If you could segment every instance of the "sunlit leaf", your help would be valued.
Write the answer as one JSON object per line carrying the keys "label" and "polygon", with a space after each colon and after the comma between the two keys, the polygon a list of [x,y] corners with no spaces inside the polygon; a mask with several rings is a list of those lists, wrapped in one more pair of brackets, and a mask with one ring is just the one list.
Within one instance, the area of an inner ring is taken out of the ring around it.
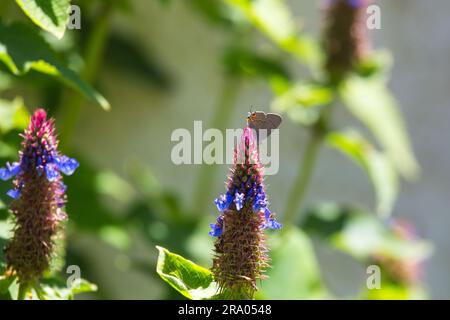
{"label": "sunlit leaf", "polygon": [[0,133],[6,133],[13,129],[24,130],[28,124],[29,118],[29,113],[24,104],[22,98],[17,98],[11,101],[5,100],[0,99]]}
{"label": "sunlit leaf", "polygon": [[282,113],[286,113],[293,122],[305,125],[310,125],[316,122],[320,115],[322,108],[320,108],[330,103],[333,97],[331,88],[311,83],[297,83],[276,97],[272,103],[272,110]]}
{"label": "sunlit leaf", "polygon": [[4,264],[0,261],[0,300],[12,300],[15,295],[10,291],[15,291],[13,290],[14,285],[17,285],[16,277],[8,276],[10,275],[5,274],[6,269]]}
{"label": "sunlit leaf", "polygon": [[327,140],[331,146],[341,151],[352,159],[364,169],[370,178],[374,186],[377,196],[377,213],[381,216],[386,217],[391,213],[398,193],[398,177],[389,158],[384,154],[376,150],[371,144],[355,131],[349,131],[345,132],[333,132],[328,135]]}
{"label": "sunlit leaf", "polygon": [[406,178],[413,179],[418,175],[420,170],[412,150],[404,121],[394,98],[388,90],[382,77],[369,78],[351,77],[340,89],[340,94],[344,103],[350,111],[368,127],[386,150],[388,155],[393,162],[398,172]]}
{"label": "sunlit leaf", "polygon": [[282,49],[293,54],[302,60],[314,66],[318,64],[321,58],[320,50],[318,45],[312,38],[299,34],[300,29],[296,27],[294,18],[291,13],[291,11],[284,0],[224,0],[234,8],[239,10],[248,20],[252,24]]}
{"label": "sunlit leaf", "polygon": [[[398,232],[398,227],[403,219],[391,220],[387,223],[383,223],[379,218],[369,212],[352,206],[324,203],[309,209],[301,226],[310,236],[327,242],[365,264],[373,262],[375,257],[383,257],[393,261],[410,263],[423,261],[431,255],[433,249],[431,244],[414,233],[405,236],[404,231]],[[387,277],[383,277],[382,290],[386,289],[393,283]],[[408,287],[408,294],[416,296],[416,288]],[[375,297],[385,297],[381,293]],[[375,298],[370,291],[371,298]],[[390,292],[386,292],[387,299]]]}
{"label": "sunlit leaf", "polygon": [[44,279],[35,289],[37,295],[40,300],[73,300],[77,294],[92,292],[96,292],[98,289],[96,285],[91,283],[84,279],[77,279],[69,284],[61,280],[52,278],[53,279]]}
{"label": "sunlit leaf", "polygon": [[332,243],[341,249],[355,257],[361,259],[366,259],[378,254],[398,260],[410,261],[417,260],[422,260],[428,257],[432,253],[432,248],[429,242],[421,239],[404,239],[400,237],[385,225],[382,224],[375,216],[367,214],[360,214],[354,216],[346,223],[341,232],[335,234],[332,238]]}
{"label": "sunlit leaf", "polygon": [[70,10],[70,0],[16,0],[17,3],[31,20],[37,25],[43,29],[53,34],[59,38],[63,38],[69,18]]}
{"label": "sunlit leaf", "polygon": [[213,280],[213,274],[207,269],[197,265],[191,261],[171,252],[164,248],[158,246],[159,254],[157,266],[157,272],[163,280],[169,284],[176,290],[184,296],[192,300],[205,299],[212,299],[217,293],[218,288],[216,284]]}
{"label": "sunlit leaf", "polygon": [[22,75],[32,70],[57,77],[84,95],[91,100],[96,102],[105,109],[109,109],[109,104],[103,96],[102,96],[81,79],[76,73],[62,64],[57,58],[50,47],[36,31],[22,24],[13,24],[5,27],[0,21],[0,59],[14,75]]}
{"label": "sunlit leaf", "polygon": [[329,295],[321,279],[319,268],[312,245],[306,235],[302,233],[299,229],[292,228],[282,233],[274,234],[269,244],[271,249],[270,254],[272,260],[271,267],[267,272],[268,278],[261,283],[261,291],[257,293],[258,298],[267,299],[318,299],[325,298]]}

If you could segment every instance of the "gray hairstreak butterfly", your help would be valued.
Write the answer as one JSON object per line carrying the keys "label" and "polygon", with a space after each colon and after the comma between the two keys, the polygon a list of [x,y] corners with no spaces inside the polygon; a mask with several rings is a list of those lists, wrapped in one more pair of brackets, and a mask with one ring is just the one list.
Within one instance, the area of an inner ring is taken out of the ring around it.
{"label": "gray hairstreak butterfly", "polygon": [[259,139],[259,130],[263,129],[267,129],[267,138],[271,134],[271,130],[275,129],[279,127],[282,121],[282,117],[280,115],[273,113],[267,113],[260,111],[253,112],[249,112],[247,118],[247,126],[253,129],[257,132]]}

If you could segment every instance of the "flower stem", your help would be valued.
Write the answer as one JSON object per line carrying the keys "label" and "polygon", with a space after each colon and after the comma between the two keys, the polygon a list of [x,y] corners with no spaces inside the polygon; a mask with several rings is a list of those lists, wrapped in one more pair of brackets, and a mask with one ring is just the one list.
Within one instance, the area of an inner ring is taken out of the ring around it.
{"label": "flower stem", "polygon": [[307,193],[316,164],[318,155],[328,128],[328,124],[332,109],[332,105],[328,105],[325,109],[317,123],[311,128],[310,135],[302,158],[300,164],[298,175],[290,192],[288,198],[285,208],[284,221],[285,224],[291,224],[296,222],[296,219],[303,204],[304,199]]}
{"label": "flower stem", "polygon": [[300,164],[299,173],[289,194],[285,209],[284,222],[285,224],[295,223],[295,219],[306,195],[316,163],[318,152],[321,146],[322,138],[312,133],[306,146],[305,152]]}
{"label": "flower stem", "polygon": [[[93,83],[102,63],[102,59],[108,38],[109,30],[110,20],[114,7],[112,4],[105,4],[100,8],[98,17],[89,36],[84,54],[85,65],[81,74],[82,79],[88,83]],[[64,100],[64,106],[61,107],[60,132],[61,140],[64,143],[63,148],[70,143],[70,139],[75,129],[83,107],[84,97],[79,93],[74,91],[70,91]]]}
{"label": "flower stem", "polygon": [[31,286],[27,283],[20,283],[18,291],[18,295],[17,300],[26,300],[27,295],[29,292],[31,288]]}
{"label": "flower stem", "polygon": [[[240,82],[238,78],[231,76],[227,76],[227,77],[221,91],[210,127],[218,129],[223,132],[229,123],[240,91]],[[211,197],[213,187],[216,174],[218,167],[217,165],[211,165],[203,164],[200,169],[194,195],[194,212],[197,214],[201,214],[206,210],[208,201]]]}

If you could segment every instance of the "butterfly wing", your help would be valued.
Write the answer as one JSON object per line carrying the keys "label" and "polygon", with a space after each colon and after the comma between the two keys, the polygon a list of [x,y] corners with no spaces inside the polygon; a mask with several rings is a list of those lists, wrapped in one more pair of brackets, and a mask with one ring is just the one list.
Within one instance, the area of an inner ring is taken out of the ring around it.
{"label": "butterfly wing", "polygon": [[268,113],[266,116],[266,123],[267,129],[275,129],[279,127],[282,121],[282,117],[278,114],[272,113]]}
{"label": "butterfly wing", "polygon": [[256,130],[258,140],[259,142],[259,130],[263,129],[267,129],[267,134],[264,138],[269,136],[271,134],[271,130],[278,128],[282,121],[282,117],[280,115],[273,113],[269,113],[267,114],[261,111],[256,111],[251,114],[248,118],[248,126],[251,128]]}
{"label": "butterfly wing", "polygon": [[266,115],[264,112],[260,111],[255,111],[257,112],[253,112],[248,118],[248,126],[253,129],[257,130],[261,129],[265,129],[266,119]]}

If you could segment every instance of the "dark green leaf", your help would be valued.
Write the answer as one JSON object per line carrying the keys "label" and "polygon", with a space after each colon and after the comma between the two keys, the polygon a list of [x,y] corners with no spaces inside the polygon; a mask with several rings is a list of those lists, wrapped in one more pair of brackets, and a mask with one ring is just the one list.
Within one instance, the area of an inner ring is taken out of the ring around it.
{"label": "dark green leaf", "polygon": [[241,48],[232,48],[225,53],[224,62],[229,72],[237,75],[255,77],[259,76],[266,77],[271,77],[275,76],[279,77],[288,78],[289,76],[288,72],[284,65],[277,59],[268,55],[264,55]]}
{"label": "dark green leaf", "polygon": [[62,64],[57,58],[50,47],[37,32],[26,26],[21,24],[13,24],[9,26],[5,26],[0,21],[0,59],[14,75],[22,75],[33,70],[59,78],[91,100],[96,102],[105,109],[109,109],[109,104],[103,96],[102,96],[81,79],[76,73]]}

